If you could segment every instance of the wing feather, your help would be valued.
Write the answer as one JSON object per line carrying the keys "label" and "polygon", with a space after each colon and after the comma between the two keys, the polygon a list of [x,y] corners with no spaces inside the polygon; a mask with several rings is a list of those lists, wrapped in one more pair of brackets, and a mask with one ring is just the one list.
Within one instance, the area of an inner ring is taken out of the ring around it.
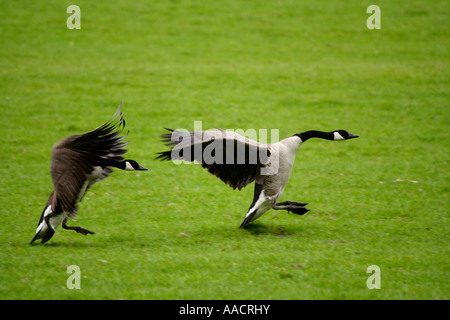
{"label": "wing feather", "polygon": [[157,159],[166,160],[172,160],[197,161],[204,168],[234,189],[241,189],[255,180],[260,173],[260,169],[267,164],[270,156],[270,146],[266,144],[262,144],[231,131],[222,130],[198,131],[191,132],[168,129],[169,133],[161,135],[162,140],[171,150],[158,153]]}

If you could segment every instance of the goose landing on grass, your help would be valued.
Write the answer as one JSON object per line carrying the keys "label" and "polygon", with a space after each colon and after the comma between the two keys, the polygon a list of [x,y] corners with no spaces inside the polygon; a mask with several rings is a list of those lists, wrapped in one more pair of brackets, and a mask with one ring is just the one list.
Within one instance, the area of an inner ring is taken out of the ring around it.
{"label": "goose landing on grass", "polygon": [[148,170],[133,160],[124,160],[122,156],[128,151],[122,148],[128,144],[122,141],[126,136],[119,137],[125,125],[120,105],[117,112],[110,121],[90,132],[80,135],[70,136],[55,144],[52,150],[51,173],[54,188],[41,215],[35,235],[30,244],[39,238],[44,243],[51,239],[61,222],[64,229],[72,230],[85,235],[95,233],[77,226],[73,227],[67,225],[68,218],[75,218],[77,213],[77,205],[82,199],[88,189],[96,182],[106,178],[112,171],[111,167],[126,170]]}
{"label": "goose landing on grass", "polygon": [[[310,210],[304,207],[308,204],[303,202],[286,201],[277,203],[283,192],[290,177],[297,152],[302,143],[312,138],[318,138],[335,141],[352,139],[359,137],[344,130],[338,130],[327,132],[312,130],[297,134],[273,144],[262,144],[247,138],[232,131],[216,130],[189,132],[168,129],[170,133],[162,134],[162,140],[171,150],[158,153],[157,159],[172,160],[197,161],[212,174],[216,176],[231,187],[240,190],[251,182],[255,181],[253,201],[240,227],[244,227],[261,216],[270,209],[279,210],[286,210],[301,216]],[[205,150],[212,150],[216,150],[209,157],[205,157]]]}

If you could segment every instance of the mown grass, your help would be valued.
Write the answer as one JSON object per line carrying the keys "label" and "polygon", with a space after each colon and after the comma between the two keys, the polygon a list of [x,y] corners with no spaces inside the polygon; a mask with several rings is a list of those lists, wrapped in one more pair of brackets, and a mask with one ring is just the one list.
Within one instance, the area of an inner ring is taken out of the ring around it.
{"label": "mown grass", "polygon": [[[0,299],[449,299],[448,221],[449,193],[449,73],[448,42],[449,14],[445,1],[397,3],[378,1],[382,14],[382,30],[367,30],[366,25],[368,1],[331,1],[321,4],[314,1],[245,2],[233,0],[198,4],[188,1],[155,2],[111,1],[77,1],[82,13],[81,31],[66,29],[68,1],[8,2],[0,3],[0,108],[2,116],[0,166]],[[360,135],[359,139],[338,143],[311,139],[301,147],[290,181],[281,200],[308,201],[311,212],[301,217],[271,210],[245,230],[238,229],[252,199],[253,185],[236,192],[196,165],[179,165],[154,161],[155,153],[165,149],[159,139],[164,127],[193,129],[194,120],[203,120],[203,128],[279,129],[280,139],[309,129],[330,130],[343,128]],[[86,237],[61,229],[46,245],[28,246],[52,186],[48,168],[52,145],[64,137],[88,131],[108,120],[121,101],[130,134],[127,156],[151,169],[145,173],[115,172],[108,179],[92,187],[81,204],[77,221],[71,223],[94,231],[98,234]],[[66,288],[67,266],[75,264],[82,270],[81,291]],[[366,289],[367,267],[375,264],[381,267],[381,290]]]}

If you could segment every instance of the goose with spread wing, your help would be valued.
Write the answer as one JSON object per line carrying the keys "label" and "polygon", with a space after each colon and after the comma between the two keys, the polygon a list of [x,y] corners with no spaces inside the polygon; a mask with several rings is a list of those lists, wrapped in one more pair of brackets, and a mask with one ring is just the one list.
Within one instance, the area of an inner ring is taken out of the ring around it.
{"label": "goose with spread wing", "polygon": [[181,160],[189,162],[196,161],[204,168],[234,189],[241,189],[254,181],[255,185],[253,200],[240,227],[244,227],[261,216],[270,209],[279,210],[286,210],[295,214],[302,215],[309,211],[305,207],[308,203],[289,201],[277,202],[281,196],[289,180],[294,163],[296,154],[302,143],[312,138],[318,138],[335,141],[352,139],[359,137],[344,130],[337,130],[328,132],[313,130],[302,132],[272,144],[262,144],[231,131],[218,129],[214,130],[187,132],[189,131],[174,130],[165,128],[170,132],[162,135],[162,141],[172,149],[159,153],[156,159],[165,160]]}
{"label": "goose with spread wing", "polygon": [[101,126],[87,133],[68,137],[55,144],[52,149],[51,172],[54,189],[51,193],[39,220],[35,235],[31,241],[31,243],[38,239],[42,239],[43,244],[52,238],[56,229],[61,223],[64,229],[73,230],[84,235],[95,233],[78,226],[67,226],[68,218],[76,218],[78,208],[77,204],[81,201],[87,190],[96,182],[106,178],[112,171],[112,167],[124,170],[148,170],[133,160],[124,160],[122,156],[128,151],[123,149],[128,143],[122,141],[126,136],[119,136],[126,125],[123,116],[120,105],[113,118]]}

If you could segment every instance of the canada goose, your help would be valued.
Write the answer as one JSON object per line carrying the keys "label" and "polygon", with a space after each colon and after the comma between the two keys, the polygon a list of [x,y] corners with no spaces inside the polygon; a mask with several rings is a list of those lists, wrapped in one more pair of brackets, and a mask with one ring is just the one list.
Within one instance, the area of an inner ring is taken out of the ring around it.
{"label": "canada goose", "polygon": [[51,174],[54,188],[41,215],[35,235],[30,244],[39,238],[44,243],[51,239],[57,227],[62,223],[62,228],[76,231],[85,235],[95,233],[77,226],[73,227],[66,224],[69,217],[75,219],[77,212],[77,205],[82,199],[88,189],[96,182],[105,178],[112,172],[112,168],[118,168],[124,170],[148,170],[133,160],[123,160],[122,155],[128,151],[122,148],[129,143],[121,141],[127,136],[119,137],[125,125],[120,105],[113,118],[106,123],[92,131],[81,135],[74,135],[66,138],[55,144],[52,149]]}
{"label": "canada goose", "polygon": [[216,175],[220,179],[234,189],[238,188],[240,190],[251,182],[255,181],[254,197],[246,216],[240,227],[242,228],[262,215],[270,209],[283,210],[297,214],[302,215],[309,211],[305,207],[308,203],[289,201],[277,203],[283,192],[290,176],[297,152],[302,143],[311,138],[318,138],[330,140],[345,140],[359,137],[344,130],[338,130],[327,132],[312,130],[297,134],[273,144],[262,144],[247,138],[232,131],[226,131],[221,129],[191,132],[179,131],[165,128],[171,132],[162,135],[162,140],[166,145],[171,147],[170,151],[160,152],[156,159],[171,160],[197,161],[212,174]]}

